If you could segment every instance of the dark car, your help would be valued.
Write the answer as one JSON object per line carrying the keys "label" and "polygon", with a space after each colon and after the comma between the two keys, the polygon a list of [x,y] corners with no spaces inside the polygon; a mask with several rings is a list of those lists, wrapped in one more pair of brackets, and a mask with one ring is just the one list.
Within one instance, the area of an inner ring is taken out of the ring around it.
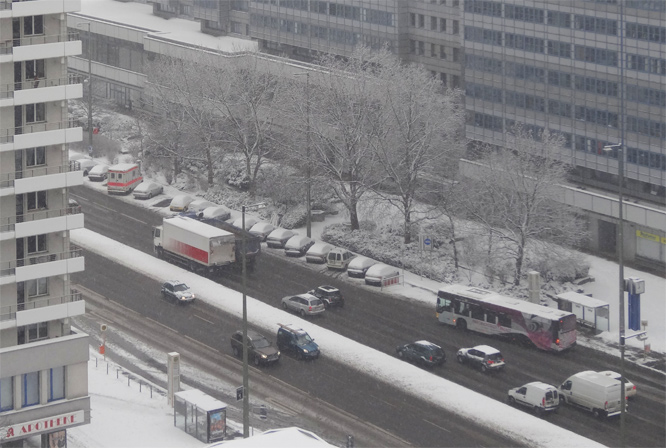
{"label": "dark car", "polygon": [[445,353],[441,347],[435,344],[425,340],[421,340],[415,342],[402,345],[396,348],[397,355],[402,359],[412,362],[425,367],[432,367],[443,364],[446,360],[446,356]]}
{"label": "dark car", "polygon": [[185,283],[175,280],[171,280],[173,281],[168,281],[162,284],[161,293],[164,298],[175,300],[178,303],[188,303],[194,301],[195,297],[194,293],[190,289]]}
{"label": "dark car", "polygon": [[472,348],[462,348],[458,351],[457,356],[458,361],[462,364],[466,363],[480,368],[482,372],[502,370],[505,366],[504,359],[500,351],[492,347],[485,345],[480,345]]}
{"label": "dark car", "polygon": [[320,352],[318,346],[307,332],[299,328],[288,325],[279,324],[280,326],[277,335],[277,345],[280,350],[292,352],[301,359],[315,359],[320,356]]}
{"label": "dark car", "polygon": [[344,307],[344,299],[342,294],[340,290],[332,286],[326,285],[322,285],[308,292],[309,294],[313,295],[321,300],[324,304],[325,308],[328,308],[332,306]]}
{"label": "dark car", "polygon": [[[271,364],[277,362],[280,356],[280,351],[273,346],[270,341],[258,332],[251,330],[247,330],[248,344],[248,360],[253,360],[255,365],[266,364]],[[239,330],[234,333],[231,337],[231,346],[234,356],[243,358],[243,332]]]}

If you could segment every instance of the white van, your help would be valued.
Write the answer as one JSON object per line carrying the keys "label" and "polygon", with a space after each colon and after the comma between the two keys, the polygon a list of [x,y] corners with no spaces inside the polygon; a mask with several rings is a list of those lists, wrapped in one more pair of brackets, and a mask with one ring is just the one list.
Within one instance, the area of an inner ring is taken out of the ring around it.
{"label": "white van", "polygon": [[532,382],[519,387],[508,390],[508,402],[511,406],[518,404],[532,409],[537,416],[540,416],[547,412],[557,412],[559,405],[558,391],[556,387],[542,382]]}
{"label": "white van", "polygon": [[621,386],[620,381],[597,372],[591,371],[582,371],[570,377],[559,386],[560,400],[570,404],[575,405],[590,411],[598,418],[608,417],[612,416],[619,415],[621,411]]}
{"label": "white van", "polygon": [[327,267],[330,269],[346,270],[348,266],[351,261],[355,256],[352,252],[342,248],[333,248],[328,254],[326,258]]}

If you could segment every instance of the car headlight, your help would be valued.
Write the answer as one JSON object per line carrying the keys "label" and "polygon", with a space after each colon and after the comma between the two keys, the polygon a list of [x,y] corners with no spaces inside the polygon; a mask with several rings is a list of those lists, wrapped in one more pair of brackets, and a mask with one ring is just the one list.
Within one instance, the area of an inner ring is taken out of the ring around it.
{"label": "car headlight", "polygon": [[281,353],[279,352],[281,351],[277,351],[277,354],[279,357]]}
{"label": "car headlight", "polygon": [[309,353],[310,352],[306,349],[302,349],[305,354]]}
{"label": "car headlight", "polygon": [[186,297],[182,296],[181,299],[182,300],[186,300]]}
{"label": "car headlight", "polygon": [[262,354],[261,357],[262,359],[266,359],[267,357],[267,355],[266,354]]}

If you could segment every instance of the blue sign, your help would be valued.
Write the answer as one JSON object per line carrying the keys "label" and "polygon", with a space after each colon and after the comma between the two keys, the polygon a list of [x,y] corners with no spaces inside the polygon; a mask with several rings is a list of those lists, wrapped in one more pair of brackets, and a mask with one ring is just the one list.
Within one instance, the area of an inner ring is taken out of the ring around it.
{"label": "blue sign", "polygon": [[424,241],[424,245],[426,245],[427,246],[431,244],[431,239],[429,238],[425,238]]}

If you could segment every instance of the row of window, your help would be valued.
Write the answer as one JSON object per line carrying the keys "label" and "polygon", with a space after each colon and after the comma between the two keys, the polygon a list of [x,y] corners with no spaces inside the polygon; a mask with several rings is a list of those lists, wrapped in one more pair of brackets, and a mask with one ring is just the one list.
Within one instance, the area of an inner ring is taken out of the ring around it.
{"label": "row of window", "polygon": [[325,1],[313,0],[309,1],[305,0],[251,0],[255,3],[268,4],[286,8],[295,9],[321,14],[374,24],[395,27],[395,17],[393,13],[387,11],[367,8],[351,5]]}
{"label": "row of window", "polygon": [[[14,409],[14,382],[17,377],[21,382],[20,402],[22,407],[27,407],[40,404],[40,391],[41,387],[40,372],[31,372],[19,376],[3,378],[0,379],[0,412],[6,412]],[[65,366],[49,369],[48,382],[46,386],[48,390],[47,398],[49,402],[65,399]]]}
{"label": "row of window", "polygon": [[[626,159],[628,163],[636,164],[642,166],[666,171],[666,155],[649,151],[628,147],[626,150]],[[511,129],[516,125],[516,120],[506,119],[504,120],[500,117],[489,114],[474,112],[467,115],[467,123],[474,126],[499,132],[503,132],[506,129]],[[584,136],[575,136],[573,139],[574,148],[579,151],[589,152],[606,157],[617,158],[617,151],[609,152],[603,151],[603,147],[612,144],[608,142],[588,138]],[[572,135],[568,133],[557,132],[564,137],[564,147],[570,148],[572,144]],[[544,129],[535,125],[524,125],[525,128],[532,131],[533,135],[538,135]],[[662,126],[662,132],[666,130],[663,123],[652,122]]]}
{"label": "row of window", "polygon": [[[537,82],[567,88],[571,88],[581,91],[618,98],[619,94],[619,83],[588,76],[572,75],[568,73],[552,70],[547,70],[529,65],[510,62],[504,62],[498,59],[467,54],[465,58],[465,65],[472,69],[495,74],[501,74],[523,80]],[[666,107],[666,91],[633,85],[626,85],[626,100],[654,106]]]}
{"label": "row of window", "polygon": [[[447,31],[446,19],[440,17],[430,16],[430,25],[429,29],[433,31],[443,32]],[[410,26],[414,28],[425,28],[425,18],[426,16],[422,14],[410,13]],[[459,31],[459,20],[452,20],[452,34],[457,35]]]}
{"label": "row of window", "polygon": [[373,49],[377,49],[386,47],[390,49],[393,41],[381,39],[376,36],[360,34],[346,30],[312,25],[274,17],[253,14],[250,18],[251,26],[262,27],[305,36],[309,36],[320,39],[347,45],[356,45],[362,43]]}
{"label": "row of window", "polygon": [[[432,43],[427,44],[423,41],[413,40],[410,39],[410,54],[421,55],[426,55],[426,45],[430,50],[429,56],[434,58],[447,59],[448,55],[446,51],[446,47],[443,45],[439,45]],[[455,46],[452,50],[452,62],[460,62],[460,49]]]}

